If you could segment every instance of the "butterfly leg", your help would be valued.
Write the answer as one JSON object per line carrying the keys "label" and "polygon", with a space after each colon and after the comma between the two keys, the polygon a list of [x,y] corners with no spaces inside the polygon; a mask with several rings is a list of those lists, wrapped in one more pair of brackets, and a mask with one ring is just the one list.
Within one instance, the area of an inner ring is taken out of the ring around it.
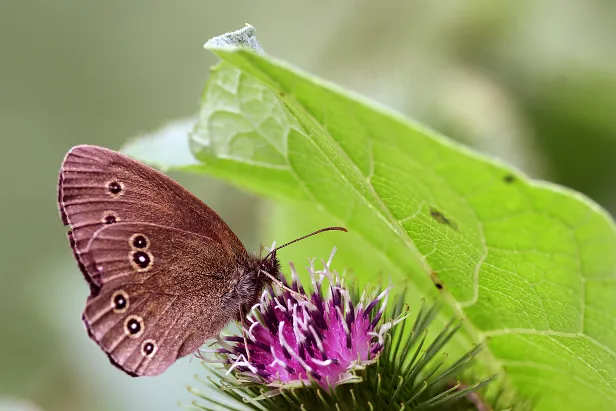
{"label": "butterfly leg", "polygon": [[260,270],[263,274],[267,276],[270,280],[281,288],[289,292],[293,295],[300,300],[308,302],[310,302],[310,301],[306,296],[299,293],[286,286],[283,282],[277,279],[265,271],[264,270]]}
{"label": "butterfly leg", "polygon": [[241,305],[240,308],[240,315],[242,331],[242,335],[244,340],[244,345],[246,349],[247,357],[248,361],[250,362],[251,360],[249,348],[247,341],[246,334],[246,329],[244,319],[245,321],[245,314]]}

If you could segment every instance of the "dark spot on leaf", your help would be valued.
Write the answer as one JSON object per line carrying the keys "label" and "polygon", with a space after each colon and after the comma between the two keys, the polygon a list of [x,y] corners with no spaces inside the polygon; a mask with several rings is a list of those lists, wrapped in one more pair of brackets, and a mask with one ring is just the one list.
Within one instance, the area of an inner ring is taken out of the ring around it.
{"label": "dark spot on leaf", "polygon": [[442,281],[438,276],[438,273],[434,271],[431,274],[431,279],[434,284],[435,284],[436,288],[440,290],[444,289],[444,285]]}
{"label": "dark spot on leaf", "polygon": [[515,181],[515,177],[511,174],[507,174],[503,177],[503,181],[508,184],[510,184],[514,182]]}
{"label": "dark spot on leaf", "polygon": [[443,213],[436,209],[432,207],[430,207],[430,213],[431,217],[437,221],[438,223],[450,226],[453,229],[457,231],[458,229],[457,224],[453,221],[447,218]]}
{"label": "dark spot on leaf", "polygon": [[287,95],[283,92],[279,92],[279,96],[281,97],[285,97]]}

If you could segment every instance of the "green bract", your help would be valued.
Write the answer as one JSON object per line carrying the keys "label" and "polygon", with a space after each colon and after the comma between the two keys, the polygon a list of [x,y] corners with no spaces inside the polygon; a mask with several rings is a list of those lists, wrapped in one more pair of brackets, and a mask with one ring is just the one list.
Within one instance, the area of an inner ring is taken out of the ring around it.
{"label": "green bract", "polygon": [[[302,220],[313,218],[322,224],[346,226],[350,232],[340,248],[338,264],[354,271],[361,282],[383,274],[397,284],[406,283],[409,296],[433,296],[440,292],[450,309],[437,318],[443,325],[453,312],[463,320],[463,330],[452,338],[450,353],[456,357],[476,343],[486,342],[481,363],[488,371],[507,375],[503,383],[534,401],[539,410],[616,409],[616,236],[614,222],[597,204],[575,192],[544,182],[534,181],[510,167],[469,150],[400,115],[261,53],[218,42],[207,46],[224,61],[212,72],[204,91],[198,122],[189,145],[198,161],[185,169],[211,174],[268,197],[302,203]],[[144,143],[127,147],[128,153],[145,162],[155,157]],[[186,150],[186,145],[167,140],[166,151]]]}

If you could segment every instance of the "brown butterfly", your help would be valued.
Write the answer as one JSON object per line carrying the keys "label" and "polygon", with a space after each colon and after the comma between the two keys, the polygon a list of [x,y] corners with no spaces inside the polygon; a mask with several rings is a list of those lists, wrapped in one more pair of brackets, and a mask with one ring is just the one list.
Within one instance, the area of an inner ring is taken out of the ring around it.
{"label": "brown butterfly", "polygon": [[83,145],[72,148],[65,157],[59,174],[58,201],[62,221],[71,227],[68,236],[76,260],[91,289],[83,315],[88,334],[108,355],[113,364],[132,376],[158,375],[178,359],[197,350],[206,340],[216,336],[229,321],[241,321],[259,299],[262,290],[267,284],[281,281],[280,266],[275,250],[319,232],[330,230],[347,231],[340,227],[328,227],[276,248],[264,258],[249,254],[238,238],[218,215],[195,196],[163,174],[120,153],[100,147]]}

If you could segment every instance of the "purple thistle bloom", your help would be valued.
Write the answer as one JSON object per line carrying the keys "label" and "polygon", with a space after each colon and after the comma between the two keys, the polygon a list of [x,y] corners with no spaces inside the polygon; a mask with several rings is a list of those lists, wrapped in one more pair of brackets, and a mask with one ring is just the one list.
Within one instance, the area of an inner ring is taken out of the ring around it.
{"label": "purple thistle bloom", "polygon": [[[271,287],[264,290],[259,303],[254,306],[247,317],[243,336],[228,336],[217,339],[221,348],[214,351],[222,356],[229,372],[235,369],[235,376],[241,381],[262,384],[278,388],[308,385],[313,381],[325,389],[344,383],[361,381],[353,372],[375,361],[383,348],[383,336],[394,325],[393,321],[381,323],[381,318],[386,307],[389,287],[366,304],[366,293],[363,294],[358,304],[354,305],[341,277],[329,268],[335,249],[322,270],[316,271],[312,260],[309,269],[313,291],[308,295],[300,283],[294,265],[290,263],[292,275],[291,286],[283,279],[284,285],[294,291],[282,288],[278,293]],[[329,298],[322,297],[323,282],[326,278],[329,283]]]}

